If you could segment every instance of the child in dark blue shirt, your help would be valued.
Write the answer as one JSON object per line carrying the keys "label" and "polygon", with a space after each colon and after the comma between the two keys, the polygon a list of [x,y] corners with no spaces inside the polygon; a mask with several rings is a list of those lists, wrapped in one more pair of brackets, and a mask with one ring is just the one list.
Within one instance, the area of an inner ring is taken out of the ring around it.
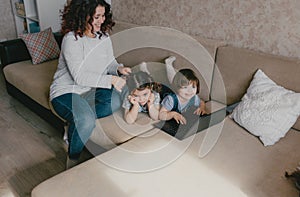
{"label": "child in dark blue shirt", "polygon": [[159,119],[164,120],[169,120],[174,119],[179,124],[186,124],[187,122],[186,118],[181,113],[186,111],[193,106],[197,108],[193,113],[197,115],[201,115],[206,114],[205,106],[205,102],[201,100],[197,94],[199,93],[200,83],[194,72],[190,69],[180,69],[176,74],[173,79],[172,86],[176,93],[171,93],[164,98],[161,104],[161,108],[159,114]]}

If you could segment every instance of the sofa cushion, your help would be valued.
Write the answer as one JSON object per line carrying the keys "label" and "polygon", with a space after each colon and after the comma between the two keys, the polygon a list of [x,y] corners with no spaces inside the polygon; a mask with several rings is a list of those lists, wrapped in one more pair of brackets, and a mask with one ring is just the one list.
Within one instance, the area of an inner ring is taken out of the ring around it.
{"label": "sofa cushion", "polygon": [[106,149],[110,149],[122,143],[127,141],[132,138],[148,131],[154,128],[153,123],[158,122],[150,119],[148,115],[144,113],[139,113],[137,119],[134,124],[130,124],[126,123],[123,117],[124,112],[121,108],[120,110],[114,113],[113,115],[96,120],[96,127],[93,131],[90,140]]}
{"label": "sofa cushion", "polygon": [[[216,67],[214,71],[214,76],[212,85],[211,96],[212,99],[229,105],[238,102],[246,92],[254,74],[258,69],[262,69],[275,83],[286,88],[300,93],[300,79],[299,75],[300,71],[300,60],[288,58],[263,53],[231,46],[226,46],[224,47],[219,47],[216,62]],[[299,119],[293,127],[297,129],[300,129]],[[224,91],[227,94],[223,94]]]}
{"label": "sofa cushion", "polygon": [[228,104],[232,104],[239,101],[245,93],[251,81],[253,76],[257,69],[261,69],[276,83],[288,89],[292,90],[296,92],[300,92],[300,80],[299,76],[300,70],[300,61],[296,59],[287,58],[263,53],[241,48],[230,46],[227,46],[218,48],[218,55],[216,61],[216,66],[215,73],[219,71],[222,76],[226,91],[226,97],[224,101],[221,95],[217,94],[220,92],[220,88],[224,88],[224,86],[221,86],[219,81],[214,81],[212,85],[212,99],[218,100],[222,100]]}
{"label": "sofa cushion", "polygon": [[[192,38],[193,38],[202,44],[203,46],[211,56],[214,60],[215,59],[217,51],[217,48],[221,46],[225,46],[226,44],[225,42],[220,40],[212,39],[205,38],[201,36],[192,36]],[[116,23],[114,27],[113,28],[112,35],[115,34],[119,33],[128,29],[138,27],[138,25],[131,23],[124,22],[120,21],[116,21]]]}
{"label": "sofa cushion", "polygon": [[[135,196],[184,196],[247,196],[251,197],[288,196],[297,196],[299,192],[284,177],[284,171],[292,168],[300,161],[300,156],[297,151],[300,138],[300,133],[291,130],[284,139],[270,147],[265,147],[252,135],[246,132],[231,119],[227,118],[224,123],[220,138],[208,155],[203,158],[198,157],[200,145],[208,132],[214,132],[214,128],[198,133],[193,140],[188,139],[192,144],[177,140],[169,135],[156,129],[150,131],[98,156],[71,169],[63,172],[45,181],[34,188],[32,192],[32,197],[65,195],[63,196],[96,196],[100,193],[105,196],[132,196],[132,190]],[[170,189],[170,184],[178,187]],[[75,178],[80,175],[81,179]]]}
{"label": "sofa cushion", "polygon": [[167,78],[166,67],[167,66],[163,63],[159,62],[143,62],[137,65],[132,67],[132,72],[145,71],[143,72],[149,73],[155,82],[159,82],[160,83],[168,86],[169,84],[169,82]]}
{"label": "sofa cushion", "polygon": [[[292,129],[287,134],[287,135],[278,142],[272,146],[263,146],[257,138],[247,132],[230,118],[226,118],[222,130],[221,135],[213,149],[209,153],[207,156],[200,160],[205,165],[209,167],[228,181],[236,183],[235,185],[243,190],[247,196],[251,197],[288,196],[298,196],[298,192],[293,185],[284,176],[284,172],[294,169],[300,161],[299,147],[300,133]],[[199,150],[199,144],[205,136],[205,133],[200,133],[193,141],[193,151],[197,154]]]}
{"label": "sofa cushion", "polygon": [[37,64],[54,59],[58,58],[60,51],[59,47],[52,32],[51,28],[47,28],[46,30],[40,32],[34,33],[22,34],[18,36],[23,39],[31,56],[33,64]]}
{"label": "sofa cushion", "polygon": [[276,143],[281,138],[285,136],[288,131],[296,121],[300,114],[300,93],[296,93],[283,87],[279,86],[266,76],[263,71],[259,69],[255,74],[247,91],[238,105],[230,116],[240,125],[245,128],[251,133],[256,136],[258,136],[265,146],[272,145]]}
{"label": "sofa cushion", "polygon": [[40,104],[46,108],[50,110],[49,103],[49,91],[50,85],[53,79],[53,77],[57,67],[58,61],[57,59],[42,63],[39,65],[33,65],[30,60],[19,62],[12,64],[6,66],[3,70],[6,80],[11,84],[27,95]]}
{"label": "sofa cushion", "polygon": [[111,33],[114,34],[118,33],[131,28],[137,27],[138,25],[131,23],[129,23],[121,21],[115,21],[115,26],[113,26],[112,31]]}

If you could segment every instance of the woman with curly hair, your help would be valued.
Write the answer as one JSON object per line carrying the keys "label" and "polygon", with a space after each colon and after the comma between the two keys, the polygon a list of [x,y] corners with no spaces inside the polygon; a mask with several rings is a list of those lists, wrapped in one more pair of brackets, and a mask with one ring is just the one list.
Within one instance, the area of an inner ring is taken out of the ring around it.
{"label": "woman with curly hair", "polygon": [[77,164],[81,153],[95,126],[95,120],[110,115],[121,106],[121,101],[119,93],[122,89],[126,82],[123,78],[119,77],[118,74],[128,75],[131,71],[131,69],[120,64],[116,60],[113,54],[112,44],[108,34],[108,32],[114,24],[112,20],[112,15],[110,9],[110,5],[103,0],[73,0],[68,4],[66,4],[62,13],[62,32],[64,36],[62,43],[58,66],[52,83],[50,89],[50,99],[53,107],[56,113],[68,122],[68,140],[69,144],[66,169],[70,168]]}

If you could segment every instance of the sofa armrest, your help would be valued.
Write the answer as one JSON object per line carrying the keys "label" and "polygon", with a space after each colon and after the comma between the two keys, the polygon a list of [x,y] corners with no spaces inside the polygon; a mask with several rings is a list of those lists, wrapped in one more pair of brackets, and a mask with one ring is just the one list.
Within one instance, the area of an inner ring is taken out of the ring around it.
{"label": "sofa armrest", "polygon": [[31,58],[26,46],[23,40],[19,38],[17,39],[16,39],[5,41],[0,43],[0,53],[1,63],[3,67],[4,67],[9,64],[19,62],[19,61],[30,60]]}
{"label": "sofa armrest", "polygon": [[63,39],[63,34],[60,33],[62,32],[57,32],[53,33],[56,40],[60,48],[61,48],[61,44]]}
{"label": "sofa armrest", "polygon": [[[0,53],[1,63],[4,68],[6,65],[22,61],[29,60],[31,59],[31,57],[27,48],[23,40],[19,38],[15,38],[17,39],[8,40],[3,42],[0,42]],[[59,46],[61,46],[62,39],[63,37],[61,33],[54,33],[54,36]]]}

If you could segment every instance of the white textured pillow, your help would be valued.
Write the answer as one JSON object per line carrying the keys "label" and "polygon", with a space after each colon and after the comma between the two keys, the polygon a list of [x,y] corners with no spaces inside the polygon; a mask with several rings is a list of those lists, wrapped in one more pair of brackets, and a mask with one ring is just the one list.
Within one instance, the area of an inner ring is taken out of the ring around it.
{"label": "white textured pillow", "polygon": [[296,93],[278,85],[265,75],[263,71],[259,69],[255,74],[251,83],[238,106],[234,110],[230,117],[234,119],[238,124],[246,129],[255,136],[258,136],[265,146],[272,145],[276,143],[281,138],[285,136],[285,135],[295,122],[300,114],[300,93]]}

